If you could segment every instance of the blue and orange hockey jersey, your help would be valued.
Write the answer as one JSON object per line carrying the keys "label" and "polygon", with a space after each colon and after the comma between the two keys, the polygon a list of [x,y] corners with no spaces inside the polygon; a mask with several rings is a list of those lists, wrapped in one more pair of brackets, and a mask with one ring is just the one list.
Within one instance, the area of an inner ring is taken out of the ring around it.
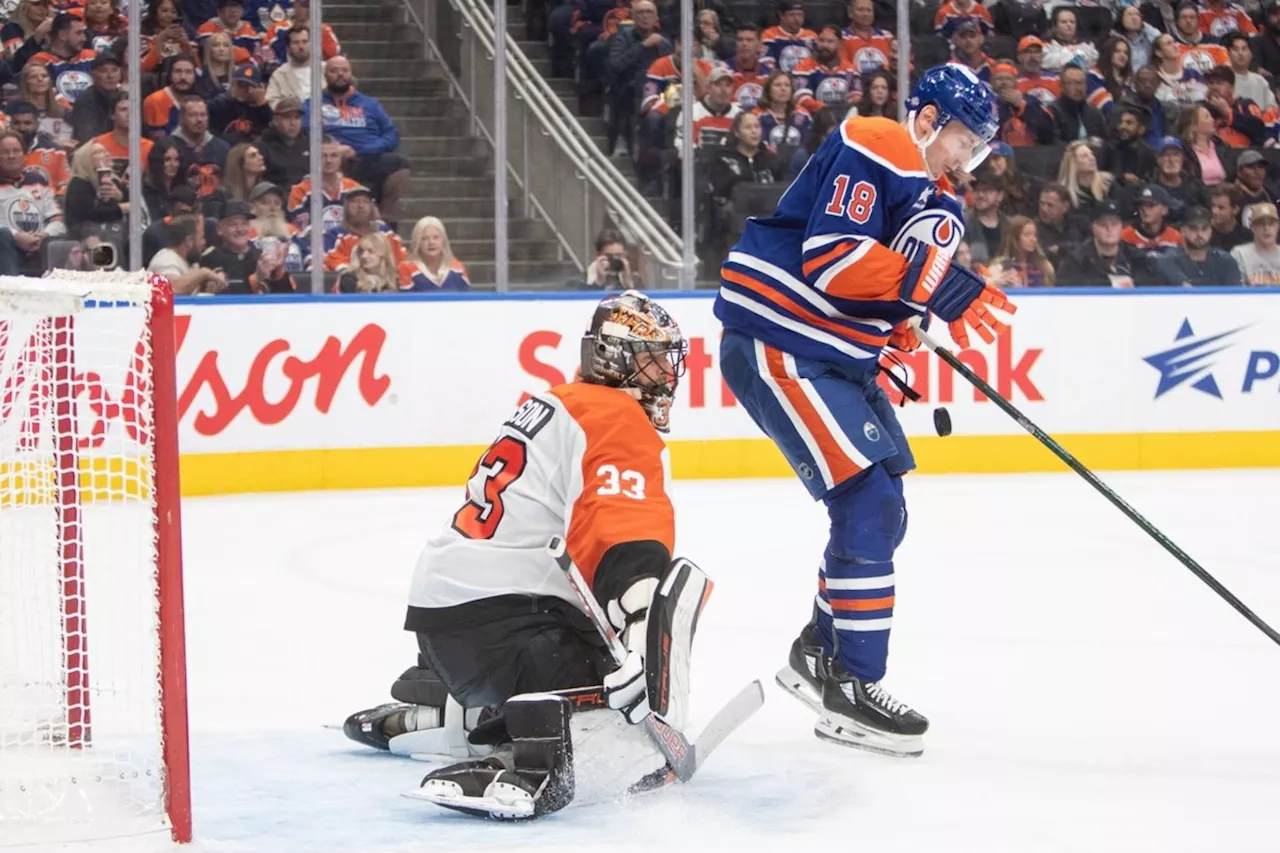
{"label": "blue and orange hockey jersey", "polygon": [[947,254],[955,250],[963,235],[960,203],[946,178],[930,181],[920,154],[905,128],[888,118],[850,118],[821,145],[768,218],[747,220],[743,235],[725,261],[714,312],[728,330],[736,330],[788,353],[873,372],[894,326],[923,312],[898,296],[910,258],[921,244],[934,245]]}

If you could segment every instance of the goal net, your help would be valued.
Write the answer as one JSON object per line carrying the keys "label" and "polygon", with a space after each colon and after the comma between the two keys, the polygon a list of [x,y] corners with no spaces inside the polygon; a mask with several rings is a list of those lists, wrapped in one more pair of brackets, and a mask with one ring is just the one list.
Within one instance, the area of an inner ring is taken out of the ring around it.
{"label": "goal net", "polygon": [[153,836],[183,841],[191,838],[174,400],[172,297],[167,281],[142,274],[57,272],[45,279],[0,278],[0,846]]}

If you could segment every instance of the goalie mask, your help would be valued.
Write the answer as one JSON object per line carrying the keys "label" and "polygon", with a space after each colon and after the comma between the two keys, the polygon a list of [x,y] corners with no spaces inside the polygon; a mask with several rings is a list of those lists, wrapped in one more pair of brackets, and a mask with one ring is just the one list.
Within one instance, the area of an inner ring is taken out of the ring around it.
{"label": "goalie mask", "polygon": [[688,346],[678,326],[665,309],[638,291],[630,290],[608,297],[600,302],[582,339],[581,354],[581,374],[585,382],[634,391],[656,430],[668,433],[670,411],[678,381],[685,371],[685,358]]}

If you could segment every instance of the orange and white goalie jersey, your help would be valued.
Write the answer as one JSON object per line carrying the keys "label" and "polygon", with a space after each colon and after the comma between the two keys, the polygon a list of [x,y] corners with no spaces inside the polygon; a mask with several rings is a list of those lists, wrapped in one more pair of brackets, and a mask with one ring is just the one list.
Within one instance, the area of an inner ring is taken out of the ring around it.
{"label": "orange and white goalie jersey", "polygon": [[580,607],[566,578],[545,550],[552,535],[565,536],[569,554],[590,584],[603,555],[615,544],[646,540],[662,542],[670,553],[674,544],[674,512],[666,490],[669,475],[667,449],[639,402],[623,390],[575,381],[530,398],[503,424],[496,440],[481,456],[467,484],[465,498],[442,533],[429,541],[419,559],[411,586],[406,630],[420,630],[452,620],[449,608],[502,595],[553,596]]}

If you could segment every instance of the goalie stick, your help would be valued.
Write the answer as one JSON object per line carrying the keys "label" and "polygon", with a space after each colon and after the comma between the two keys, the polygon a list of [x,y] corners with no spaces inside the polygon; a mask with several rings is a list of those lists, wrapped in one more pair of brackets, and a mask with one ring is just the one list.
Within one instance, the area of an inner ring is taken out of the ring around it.
{"label": "goalie stick", "polygon": [[[548,543],[548,551],[565,575],[588,616],[608,646],[611,655],[620,666],[627,656],[627,650],[605,615],[601,606],[570,556],[562,537],[553,536]],[[647,732],[664,756],[678,780],[684,782],[692,778],[699,765],[698,750],[682,733],[670,725],[658,714],[651,712],[643,723]],[[712,733],[720,735],[705,750],[707,754],[763,704],[763,692],[759,682],[755,681],[743,690],[720,711],[708,726],[708,731],[723,716],[721,728]],[[752,686],[758,699],[751,703]]]}
{"label": "goalie stick", "polygon": [[996,404],[1003,411],[1103,496],[1246,619],[1275,643],[1280,644],[1280,633],[1256,614],[1202,566],[1124,500],[1085,465],[1033,422],[1008,400],[967,366],[953,353],[929,335],[916,318],[911,324],[920,342]]}

